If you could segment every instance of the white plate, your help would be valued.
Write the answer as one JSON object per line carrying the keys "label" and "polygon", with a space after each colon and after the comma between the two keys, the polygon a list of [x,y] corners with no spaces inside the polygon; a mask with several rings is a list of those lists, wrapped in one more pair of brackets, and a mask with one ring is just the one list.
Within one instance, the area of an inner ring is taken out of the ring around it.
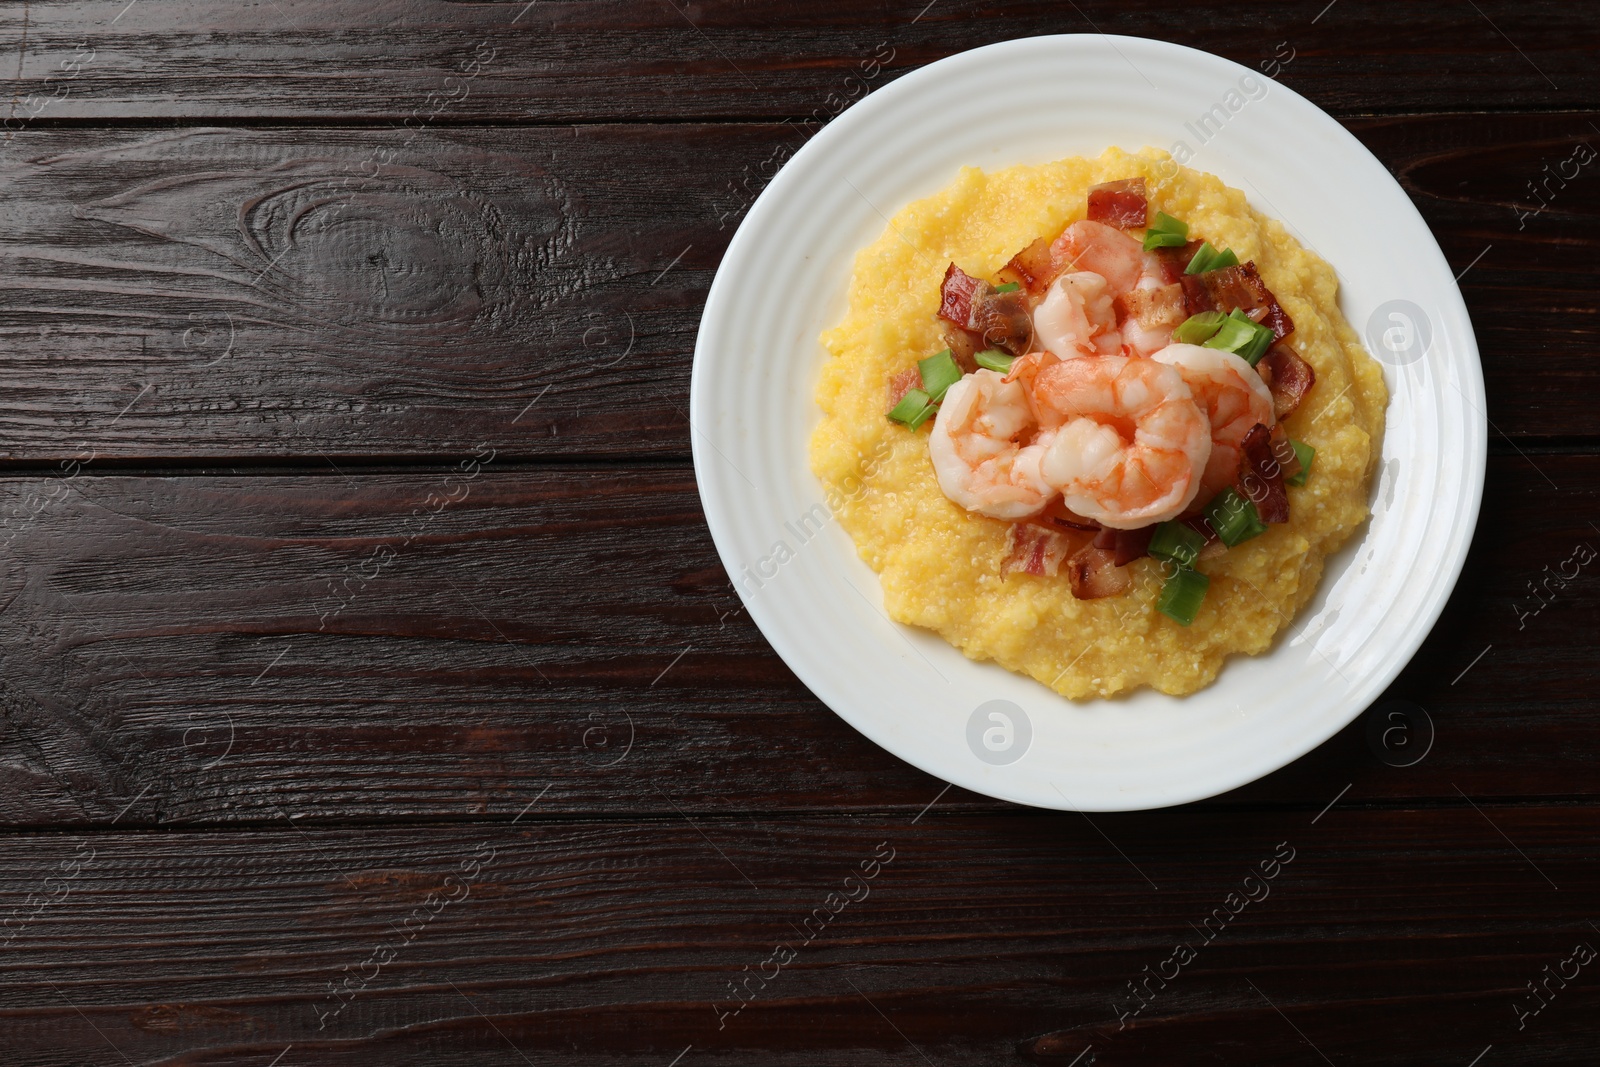
{"label": "white plate", "polygon": [[[1481,499],[1487,435],[1482,376],[1472,329],[1449,265],[1413,205],[1380,163],[1339,124],[1290,89],[1231,61],[1172,44],[1127,37],[1070,35],[1010,41],[953,56],[905,76],[859,101],[806,144],[763,191],[731,243],[709,294],[694,358],[691,400],[695,468],[707,520],[719,552],[752,617],[787,664],[836,713],[890,753],[963,788],[1027,805],[1095,811],[1161,807],[1216,795],[1282,767],[1330,737],[1368,707],[1409,660],[1436,620],[1463,566]],[[999,167],[1153,145],[1171,150],[1181,141],[1194,153],[1188,165],[1216,174],[1332,264],[1340,276],[1343,311],[1384,366],[1391,399],[1371,522],[1329,564],[1316,597],[1265,655],[1232,657],[1213,686],[1180,700],[1145,690],[1117,700],[1070,702],[1026,677],[967,659],[935,634],[891,622],[883,611],[879,583],[837,523],[803,523],[826,513],[821,486],[808,468],[807,441],[820,416],[812,396],[824,353],[817,336],[843,316],[852,259],[905,204],[946,187],[961,166]]]}

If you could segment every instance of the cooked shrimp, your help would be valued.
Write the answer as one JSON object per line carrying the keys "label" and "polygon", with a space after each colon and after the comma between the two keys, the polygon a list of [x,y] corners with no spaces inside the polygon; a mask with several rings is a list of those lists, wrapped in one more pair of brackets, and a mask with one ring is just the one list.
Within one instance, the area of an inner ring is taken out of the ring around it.
{"label": "cooked shrimp", "polygon": [[1171,343],[1173,330],[1188,317],[1181,284],[1161,284],[1160,279],[1147,275],[1142,275],[1135,289],[1119,297],[1118,304],[1126,314],[1119,328],[1124,346],[1124,354],[1150,356]]}
{"label": "cooked shrimp", "polygon": [[1200,498],[1203,503],[1236,480],[1240,462],[1240,443],[1251,428],[1258,423],[1271,427],[1275,423],[1274,405],[1271,392],[1248,362],[1235,354],[1184,343],[1170,345],[1153,355],[1154,361],[1176,367],[1209,419],[1212,447],[1200,488]]}
{"label": "cooked shrimp", "polygon": [[1054,281],[1033,316],[1035,342],[1058,357],[1065,359],[1085,355],[1117,354],[1121,351],[1122,339],[1117,329],[1116,316],[1106,279],[1091,270],[1062,274]]}
{"label": "cooked shrimp", "polygon": [[1066,360],[1039,369],[1033,385],[1036,403],[1055,410],[1066,421],[1049,441],[1039,470],[1048,485],[1063,492],[1065,507],[1110,528],[1133,529],[1178,517],[1194,500],[1211,451],[1209,423],[1178,371],[1148,359],[1107,356],[1099,358]]}
{"label": "cooked shrimp", "polygon": [[929,442],[930,457],[941,489],[950,500],[968,509],[994,518],[1016,521],[1041,511],[1055,494],[1039,469],[1053,435],[1046,434],[1024,446],[1020,441],[1038,429],[1023,385],[991,370],[980,369],[950,386],[938,411]]}
{"label": "cooked shrimp", "polygon": [[1141,242],[1122,231],[1101,222],[1082,220],[1067,227],[1050,246],[1052,261],[1059,269],[1067,271],[1091,271],[1105,279],[1112,296],[1130,291],[1138,286],[1143,276],[1159,281],[1165,277],[1161,261],[1153,253],[1144,253]]}

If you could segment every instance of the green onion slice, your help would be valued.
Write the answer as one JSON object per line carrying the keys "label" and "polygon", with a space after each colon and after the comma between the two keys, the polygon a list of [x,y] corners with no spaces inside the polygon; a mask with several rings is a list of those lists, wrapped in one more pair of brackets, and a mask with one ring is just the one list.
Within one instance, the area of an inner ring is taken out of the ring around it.
{"label": "green onion slice", "polygon": [[1274,338],[1273,330],[1260,324],[1255,324],[1256,330],[1254,338],[1236,353],[1253,367],[1257,365],[1260,360],[1272,345]]}
{"label": "green onion slice", "polygon": [[916,430],[935,413],[936,409],[927,393],[917,389],[911,389],[888,414],[888,418],[902,423],[912,430]]}
{"label": "green onion slice", "polygon": [[1158,210],[1154,222],[1147,228],[1143,243],[1143,251],[1151,251],[1161,247],[1180,247],[1187,243],[1188,224]]}
{"label": "green onion slice", "polygon": [[1203,344],[1215,334],[1227,318],[1222,312],[1208,311],[1193,315],[1175,329],[1172,336],[1175,341],[1191,344]]}
{"label": "green onion slice", "polygon": [[1205,537],[1184,523],[1170,521],[1161,523],[1155,529],[1148,548],[1150,556],[1171,561],[1182,567],[1192,567],[1200,551],[1205,546]]}
{"label": "green onion slice", "polygon": [[1307,482],[1316,450],[1312,446],[1296,440],[1290,439],[1290,443],[1298,457],[1301,467],[1300,471],[1292,477],[1285,479],[1285,484],[1292,486],[1304,486]]}
{"label": "green onion slice", "polygon": [[1179,234],[1148,229],[1142,243],[1145,251],[1153,251],[1159,248],[1168,247],[1181,247],[1187,243],[1187,239]]}
{"label": "green onion slice", "polygon": [[1203,342],[1204,347],[1233,352],[1254,366],[1271,345],[1273,338],[1272,329],[1253,322],[1241,309],[1236,309],[1220,322],[1218,329],[1211,338]]}
{"label": "green onion slice", "polygon": [[1181,625],[1188,626],[1194,621],[1208,589],[1210,580],[1207,576],[1189,568],[1179,568],[1163,585],[1157,604],[1157,609]]}
{"label": "green onion slice", "polygon": [[993,288],[993,293],[1000,294],[1014,292],[1020,289],[1020,283],[1014,282],[1010,282]]}
{"label": "green onion slice", "polygon": [[1267,527],[1260,518],[1254,503],[1242,496],[1232,486],[1222,490],[1205,509],[1207,517],[1220,539],[1227,546],[1234,547],[1265,532]]}
{"label": "green onion slice", "polygon": [[1235,253],[1230,249],[1219,251],[1208,242],[1204,242],[1196,252],[1185,271],[1189,276],[1228,267],[1237,266],[1239,262]]}
{"label": "green onion slice", "polygon": [[919,361],[918,366],[924,390],[933,403],[941,402],[948,388],[960,380],[963,373],[952,357],[951,351],[947,348],[933,356]]}
{"label": "green onion slice", "polygon": [[977,353],[974,358],[979,367],[1002,373],[1009,373],[1015,357],[997,349],[991,349]]}

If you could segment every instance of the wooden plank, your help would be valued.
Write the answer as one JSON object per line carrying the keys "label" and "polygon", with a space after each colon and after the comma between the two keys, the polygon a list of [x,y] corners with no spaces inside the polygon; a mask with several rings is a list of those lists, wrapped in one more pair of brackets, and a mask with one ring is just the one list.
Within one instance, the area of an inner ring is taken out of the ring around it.
{"label": "wooden plank", "polygon": [[1579,412],[1569,397],[1595,391],[1594,362],[1578,356],[1599,344],[1591,298],[1600,278],[1592,251],[1600,237],[1600,129],[1593,114],[1554,116],[1457,115],[1426,120],[1364,119],[1350,123],[1351,130],[1389,167],[1420,209],[1459,278],[1481,353],[1495,435],[1534,438],[1600,432],[1600,414]]}
{"label": "wooden plank", "polygon": [[[1487,101],[1506,109],[1590,107],[1600,90],[1588,47],[1598,26],[1591,8],[1558,0],[1486,0],[1477,9],[1441,2],[1395,5],[1374,0],[1345,0],[1323,13],[1296,5],[1142,0],[1058,6],[1016,0],[862,4],[836,0],[756,5],[719,0],[689,4],[582,0],[454,4],[393,0],[275,0],[267,4],[132,3],[124,10],[86,0],[47,4],[9,4],[0,13],[0,40],[8,41],[3,88],[12,122],[143,118],[315,120],[320,119],[473,119],[558,121],[831,116],[858,96],[917,66],[984,44],[1041,34],[1101,32],[1159,37],[1226,56],[1253,70],[1274,73],[1331,112],[1475,110]],[[1140,72],[1159,82],[1160,69]]]}
{"label": "wooden plank", "polygon": [[[7,224],[0,236],[0,455],[24,460],[305,458],[318,463],[376,456],[460,456],[482,442],[516,456],[687,456],[686,390],[699,315],[715,264],[751,198],[799,140],[787,126],[670,126],[393,133],[384,131],[36,132],[0,169]],[[1600,434],[1594,395],[1600,329],[1585,303],[1599,280],[1586,243],[1600,239],[1600,180],[1583,171],[1537,216],[1518,215],[1534,202],[1525,184],[1569,156],[1588,128],[1573,116],[1367,120],[1355,126],[1415,195],[1458,269],[1479,328],[1496,429],[1519,439]]]}
{"label": "wooden plank", "polygon": [[[862,739],[798,684],[750,622],[708,540],[690,472],[680,468],[515,468],[468,471],[305,475],[92,476],[0,479],[6,568],[0,624],[7,825],[237,824],[300,815],[312,821],[515,816],[529,790],[556,783],[546,808],[581,813],[890,810],[915,814],[945,788]],[[1211,804],[1319,808],[1348,785],[1347,803],[1490,796],[1594,799],[1593,635],[1600,624],[1599,562],[1581,563],[1580,545],[1600,548],[1600,534],[1582,519],[1600,489],[1600,456],[1494,457],[1482,530],[1446,616],[1389,694],[1427,709],[1436,737],[1422,762],[1372,745],[1361,721],[1300,762]],[[956,790],[938,802],[940,810],[995,810],[1006,806]]]}
{"label": "wooden plank", "polygon": [[[374,830],[8,836],[0,857],[0,905],[9,919],[4,1034],[9,1061],[49,1066],[112,1061],[196,1065],[332,1064],[445,1065],[651,1063],[812,1065],[866,1062],[1016,1064],[1019,1046],[1063,1064],[1092,1044],[1096,1063],[1209,1062],[1184,1053],[1184,1041],[1228,1063],[1317,1063],[1312,1046],[1335,1063],[1468,1063],[1491,1043],[1502,1063],[1587,1063],[1600,1049],[1592,1018],[1600,999],[1587,970],[1549,987],[1554,998],[1519,1031],[1514,1008],[1537,1005],[1526,986],[1600,938],[1593,928],[1600,808],[1525,806],[1397,811],[1337,809],[1313,825],[1309,812],[1159,812],[1083,819],[1079,815],[895,818],[539,822],[544,801],[524,821]],[[1129,986],[1155,972],[1142,1012]],[[1180,970],[1171,961],[1177,944],[1194,954]]]}
{"label": "wooden plank", "polygon": [[[723,240],[704,187],[708,158],[769,150],[772,130],[706,129],[698,140],[679,129],[639,128],[580,136],[576,129],[453,133],[235,131],[118,134],[59,132],[29,142],[36,154],[4,164],[5,203],[14,222],[0,238],[0,324],[8,401],[0,433],[11,456],[182,457],[461,455],[482,442],[532,455],[687,453],[684,389],[699,305]],[[621,160],[644,153],[684,182],[672,185]]]}

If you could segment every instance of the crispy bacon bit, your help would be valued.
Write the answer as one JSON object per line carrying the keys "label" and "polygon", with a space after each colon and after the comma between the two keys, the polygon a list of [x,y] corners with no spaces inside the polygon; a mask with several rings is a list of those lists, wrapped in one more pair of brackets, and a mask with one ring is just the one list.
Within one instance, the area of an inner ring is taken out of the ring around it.
{"label": "crispy bacon bit", "polygon": [[1033,336],[1032,319],[1025,295],[1020,291],[997,293],[988,284],[969,276],[953,263],[948,266],[941,288],[941,304],[938,315],[954,326],[976,334],[983,348],[1000,348],[1015,354],[1024,354],[1031,345]]}
{"label": "crispy bacon bit", "polygon": [[1282,468],[1274,457],[1271,445],[1271,431],[1263,424],[1257,423],[1245,436],[1240,445],[1241,455],[1240,467],[1234,488],[1241,494],[1253,501],[1262,520],[1268,523],[1284,523],[1288,521],[1289,511]]}
{"label": "crispy bacon bit", "polygon": [[1116,296],[1113,302],[1119,325],[1130,317],[1141,327],[1148,330],[1171,329],[1181,324],[1188,316],[1183,287],[1179,284],[1170,284],[1156,289],[1134,289]]}
{"label": "crispy bacon bit", "polygon": [[1288,436],[1281,423],[1276,423],[1272,428],[1269,442],[1274,460],[1278,463],[1282,477],[1286,480],[1300,473],[1302,467],[1298,454],[1293,447]]}
{"label": "crispy bacon bit", "polygon": [[1115,566],[1121,567],[1148,554],[1148,548],[1154,532],[1154,524],[1134,530],[1103,528],[1096,534],[1093,543],[1094,548],[1112,551]]}
{"label": "crispy bacon bit", "polygon": [[1185,294],[1186,310],[1191,315],[1198,314],[1207,311],[1216,310],[1216,302],[1211,295],[1204,281],[1204,275],[1185,275],[1179,280]]}
{"label": "crispy bacon bit", "polygon": [[1150,543],[1155,530],[1154,524],[1135,530],[1119,530],[1114,550],[1114,563],[1120,567],[1147,555]]}
{"label": "crispy bacon bit", "polygon": [[1153,254],[1160,260],[1166,275],[1165,280],[1169,283],[1180,283],[1185,276],[1184,272],[1196,253],[1204,242],[1199,240],[1193,240],[1180,247],[1166,247],[1156,249]]}
{"label": "crispy bacon bit", "polygon": [[1057,575],[1062,563],[1070,557],[1079,546],[1080,541],[1066,534],[1029,522],[1017,522],[1008,527],[1007,548],[1008,554],[1002,565],[1002,574],[1021,573],[1041,577]]}
{"label": "crispy bacon bit", "polygon": [[1294,331],[1294,322],[1265,285],[1252,261],[1235,266],[1196,275],[1185,275],[1182,279],[1188,314],[1214,310],[1230,312],[1237,307],[1249,313],[1262,308],[1263,314],[1258,320],[1273,330],[1274,341],[1280,341]]}
{"label": "crispy bacon bit", "polygon": [[973,295],[981,283],[964,272],[952,262],[948,267],[941,286],[941,304],[938,315],[958,327],[967,328],[971,317]]}
{"label": "crispy bacon bit", "polygon": [[1029,292],[1035,294],[1042,293],[1054,279],[1056,273],[1050,252],[1052,238],[1040,238],[1013,256],[1001,273],[1017,281]]}
{"label": "crispy bacon bit", "polygon": [[967,328],[977,332],[986,348],[999,348],[1016,355],[1023,355],[1033,346],[1033,322],[1025,295],[1019,291],[997,294],[988,286],[981,284],[971,299],[971,318]]}
{"label": "crispy bacon bit", "polygon": [[1273,395],[1276,418],[1281,421],[1294,412],[1315,383],[1315,371],[1290,345],[1281,342],[1272,346],[1258,364],[1258,369]]}
{"label": "crispy bacon bit", "polygon": [[978,368],[974,357],[977,352],[984,350],[981,336],[967,329],[947,325],[942,335],[944,343],[950,350],[953,358],[964,374],[972,373]]}
{"label": "crispy bacon bit", "polygon": [[1098,548],[1091,544],[1081,549],[1067,561],[1067,573],[1073,596],[1078,599],[1096,599],[1124,594],[1132,587],[1132,579],[1126,569],[1116,565],[1114,551]]}
{"label": "crispy bacon bit", "polygon": [[1043,511],[1037,516],[1036,520],[1060,528],[1081,531],[1097,531],[1102,529],[1097,521],[1077,514],[1066,507],[1062,499],[1058,496],[1053,498]]}
{"label": "crispy bacon bit", "polygon": [[1087,219],[1125,230],[1146,228],[1148,216],[1148,202],[1145,178],[1139,177],[1100,184],[1090,188],[1087,197]]}
{"label": "crispy bacon bit", "polygon": [[918,367],[913,366],[892,376],[889,381],[889,397],[888,410],[892,410],[904,397],[911,389],[921,388],[921,376]]}

